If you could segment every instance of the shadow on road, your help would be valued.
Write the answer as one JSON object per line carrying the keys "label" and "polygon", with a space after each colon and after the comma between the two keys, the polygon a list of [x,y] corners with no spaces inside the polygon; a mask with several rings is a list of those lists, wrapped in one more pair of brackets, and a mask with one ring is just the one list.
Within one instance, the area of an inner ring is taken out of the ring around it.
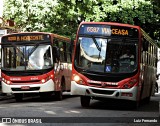
{"label": "shadow on road", "polygon": [[[23,100],[20,102],[51,102],[58,101],[55,96],[54,94],[50,97],[42,98],[37,94],[32,95],[34,94],[32,94],[30,95],[24,96]],[[63,95],[62,101],[63,100],[71,98],[76,97],[78,96],[74,96],[67,94],[68,95]]]}
{"label": "shadow on road", "polygon": [[141,102],[138,108],[134,108],[136,107],[132,106],[132,103],[128,101],[122,100],[106,99],[107,100],[100,101],[96,100],[98,101],[91,102],[89,109],[97,109],[112,110],[127,110],[136,111],[134,110],[139,111],[154,112],[158,112],[159,110],[159,102],[157,101],[150,101],[149,103],[145,103],[144,101]]}

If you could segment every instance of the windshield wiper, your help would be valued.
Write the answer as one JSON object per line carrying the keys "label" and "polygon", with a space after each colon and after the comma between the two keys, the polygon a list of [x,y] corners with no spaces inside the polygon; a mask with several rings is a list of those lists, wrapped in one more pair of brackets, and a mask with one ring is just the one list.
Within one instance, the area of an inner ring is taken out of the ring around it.
{"label": "windshield wiper", "polygon": [[101,51],[101,49],[98,44],[96,40],[93,36],[91,36],[93,40],[93,41],[95,44],[98,50]]}
{"label": "windshield wiper", "polygon": [[102,43],[101,41],[101,45],[99,53],[98,60],[100,58],[100,54],[102,49]]}
{"label": "windshield wiper", "polygon": [[83,35],[79,37],[87,37],[85,36],[90,37],[92,38],[94,43],[99,51],[101,50],[101,49],[98,44],[94,36],[92,35]]}
{"label": "windshield wiper", "polygon": [[99,46],[96,40],[93,36],[91,36],[93,40],[93,41],[95,44],[99,52],[98,60],[99,58],[100,60],[100,56],[102,45],[102,41],[100,47]]}

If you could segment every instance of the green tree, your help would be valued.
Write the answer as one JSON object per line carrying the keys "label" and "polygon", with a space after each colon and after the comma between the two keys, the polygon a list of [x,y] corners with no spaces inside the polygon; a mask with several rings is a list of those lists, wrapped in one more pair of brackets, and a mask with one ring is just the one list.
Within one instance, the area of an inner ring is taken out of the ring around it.
{"label": "green tree", "polygon": [[56,16],[56,10],[55,12],[56,7],[58,4],[56,0],[52,1],[54,0],[5,0],[4,3],[4,18],[9,19],[14,19],[14,20],[16,23],[16,25],[21,27],[23,31],[32,31],[37,30],[41,31],[45,30],[45,28],[49,27],[52,25],[49,21],[51,17],[52,18]]}
{"label": "green tree", "polygon": [[14,19],[17,25],[23,29],[23,31],[43,31],[52,32],[64,35],[70,36],[74,34],[75,36],[79,23],[82,21],[104,21],[126,23],[132,24],[139,25],[151,35],[154,39],[158,39],[159,33],[159,26],[158,28],[160,17],[157,9],[159,4],[154,5],[157,0],[4,0],[5,4],[4,5],[4,17],[7,19]]}

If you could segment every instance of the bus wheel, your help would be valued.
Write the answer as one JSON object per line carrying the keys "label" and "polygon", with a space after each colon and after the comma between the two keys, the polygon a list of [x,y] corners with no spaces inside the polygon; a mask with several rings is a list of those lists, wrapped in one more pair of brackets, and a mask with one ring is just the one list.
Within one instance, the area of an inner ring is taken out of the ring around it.
{"label": "bus wheel", "polygon": [[134,109],[138,109],[138,108],[140,105],[140,101],[131,101],[131,107]]}
{"label": "bus wheel", "polygon": [[61,101],[63,99],[62,92],[63,91],[57,91],[56,90],[55,95],[56,100]]}
{"label": "bus wheel", "polygon": [[145,98],[144,101],[144,102],[148,104],[149,103],[150,103],[151,96],[149,96]]}
{"label": "bus wheel", "polygon": [[15,98],[17,102],[21,102],[23,98],[23,94],[21,93],[15,93],[14,96],[15,94]]}
{"label": "bus wheel", "polygon": [[83,107],[89,107],[90,101],[91,98],[88,96],[81,96],[80,99],[82,108]]}
{"label": "bus wheel", "polygon": [[56,100],[61,101],[63,98],[63,92],[65,89],[65,80],[66,79],[62,78],[61,83],[60,91],[56,91],[55,94],[55,96]]}
{"label": "bus wheel", "polygon": [[39,95],[40,93],[40,98],[43,100],[50,100],[51,96],[52,98],[52,93],[54,92],[40,92]]}
{"label": "bus wheel", "polygon": [[[147,103],[149,103],[151,98],[152,92],[152,86],[150,89],[150,95],[148,97],[144,98],[144,102]],[[154,86],[154,90],[155,91],[155,88]],[[154,92],[154,94],[156,93]],[[155,84],[155,86],[156,86],[156,85]]]}

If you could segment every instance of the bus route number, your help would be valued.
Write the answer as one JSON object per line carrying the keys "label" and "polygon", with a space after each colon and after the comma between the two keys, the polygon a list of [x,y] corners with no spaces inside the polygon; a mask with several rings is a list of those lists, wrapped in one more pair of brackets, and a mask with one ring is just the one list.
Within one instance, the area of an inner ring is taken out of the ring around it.
{"label": "bus route number", "polygon": [[99,29],[99,27],[87,27],[87,32],[96,33],[98,33]]}

